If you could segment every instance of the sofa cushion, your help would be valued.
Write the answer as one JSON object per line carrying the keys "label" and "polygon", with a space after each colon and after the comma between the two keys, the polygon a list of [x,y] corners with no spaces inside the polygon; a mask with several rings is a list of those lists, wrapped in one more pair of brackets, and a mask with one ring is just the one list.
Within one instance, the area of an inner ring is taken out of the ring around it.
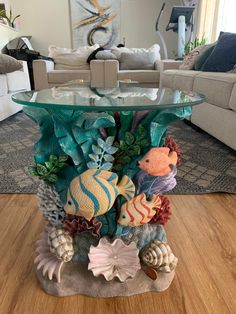
{"label": "sofa cushion", "polygon": [[204,103],[196,106],[193,106],[192,111],[191,122],[198,126],[224,143],[229,146],[236,150],[236,142],[235,138],[236,130],[236,112],[218,107],[208,103]]}
{"label": "sofa cushion", "polygon": [[2,54],[0,54],[0,74],[4,74],[13,72],[21,69],[23,64],[14,58],[8,55]]}
{"label": "sofa cushion", "polygon": [[160,73],[159,71],[151,70],[130,70],[132,71],[126,70],[122,70],[118,72],[118,80],[130,80],[139,82],[143,83],[155,83],[159,82],[160,77]]}
{"label": "sofa cushion", "polygon": [[154,70],[155,63],[156,59],[156,56],[154,52],[150,51],[150,52],[129,53],[123,53],[121,54],[120,63],[120,69],[123,70]]}
{"label": "sofa cushion", "polygon": [[[75,70],[89,70],[90,68],[89,64],[88,63],[84,63],[84,61],[78,61],[77,57],[76,56],[77,61],[76,59],[77,64],[75,65],[64,64],[59,62],[60,63],[55,63],[54,69],[57,70],[68,70],[66,71]],[[59,61],[58,58],[57,61]],[[73,60],[73,57],[72,58]]]}
{"label": "sofa cushion", "polygon": [[54,71],[48,72],[48,82],[51,84],[61,84],[72,80],[81,79],[86,81],[90,81],[90,71],[88,70],[79,70],[81,71],[76,70],[72,70],[68,71],[64,70],[56,70],[58,71]]}
{"label": "sofa cushion", "polygon": [[194,81],[196,76],[202,72],[191,70],[178,70],[175,75],[173,84],[173,88],[178,89],[189,91],[192,91],[193,89]]}
{"label": "sofa cushion", "polygon": [[163,87],[166,87],[173,88],[174,84],[174,79],[175,75],[178,70],[177,69],[173,70],[174,69],[169,69],[167,70],[163,70],[165,71],[161,72],[161,83]]}
{"label": "sofa cushion", "polygon": [[201,73],[197,75],[194,81],[193,91],[199,92],[204,94],[207,98],[207,102],[225,109],[229,109],[229,104],[231,96],[231,93],[236,82],[236,74],[226,73],[201,72]]}
{"label": "sofa cushion", "polygon": [[8,87],[9,92],[15,92],[29,89],[29,82],[28,73],[26,73],[22,71],[17,71],[10,73],[6,74]]}
{"label": "sofa cushion", "polygon": [[236,34],[232,33],[222,33],[219,37],[218,42],[216,46],[204,64],[202,71],[211,72],[226,72],[232,69],[233,67],[236,63]]}
{"label": "sofa cushion", "polygon": [[166,87],[184,90],[191,91],[193,88],[194,81],[195,77],[200,73],[202,72],[190,70],[165,70],[161,75],[161,81],[163,86]]}
{"label": "sofa cushion", "polygon": [[2,74],[1,76],[0,74],[0,97],[5,95],[8,94],[7,78],[6,75]]}
{"label": "sofa cushion", "polygon": [[[235,111],[236,111],[236,84],[234,84],[231,95],[229,103],[229,108]],[[235,75],[236,77],[236,74]]]}

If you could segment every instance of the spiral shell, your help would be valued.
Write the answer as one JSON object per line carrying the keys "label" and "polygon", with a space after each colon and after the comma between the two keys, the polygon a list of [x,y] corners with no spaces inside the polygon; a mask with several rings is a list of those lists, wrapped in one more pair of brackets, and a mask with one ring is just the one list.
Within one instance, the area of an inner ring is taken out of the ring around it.
{"label": "spiral shell", "polygon": [[73,239],[70,235],[69,232],[63,229],[59,228],[53,227],[48,235],[48,242],[50,246],[50,251],[55,254],[56,254],[57,258],[65,262],[70,262],[74,254]]}
{"label": "spiral shell", "polygon": [[173,253],[169,245],[166,243],[156,240],[152,242],[141,252],[141,258],[144,263],[145,264],[154,268],[158,270],[159,271],[169,273],[174,270],[177,265],[178,260]]}

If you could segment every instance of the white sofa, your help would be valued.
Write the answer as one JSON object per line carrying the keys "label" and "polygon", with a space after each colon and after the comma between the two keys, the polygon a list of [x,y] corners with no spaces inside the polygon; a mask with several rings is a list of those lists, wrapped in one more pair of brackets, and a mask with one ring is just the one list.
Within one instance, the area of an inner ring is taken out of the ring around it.
{"label": "white sofa", "polygon": [[25,61],[21,61],[22,63],[22,70],[17,71],[5,74],[0,74],[0,121],[1,121],[12,115],[16,113],[22,109],[22,106],[13,102],[11,98],[12,94],[22,91],[30,90],[30,84],[27,64]]}
{"label": "white sofa", "polygon": [[46,89],[51,87],[58,86],[65,83],[69,81],[76,80],[80,79],[86,81],[99,82],[100,84],[109,85],[110,82],[115,82],[118,80],[129,80],[136,81],[156,87],[159,82],[160,78],[160,63],[158,60],[155,64],[155,70],[119,70],[119,62],[116,60],[95,60],[91,61],[89,70],[56,70],[53,61],[43,60],[35,60],[33,63],[33,68],[35,87],[36,90]]}
{"label": "white sofa", "polygon": [[[236,73],[227,73],[205,72],[188,70],[170,69],[166,70],[165,64],[162,66],[163,70],[161,73],[161,82],[162,86],[177,89],[199,92],[205,95],[207,99],[207,101],[200,105],[194,106],[191,118],[191,122],[205,131],[218,139],[230,147],[236,150]],[[171,67],[169,63],[169,68]]]}

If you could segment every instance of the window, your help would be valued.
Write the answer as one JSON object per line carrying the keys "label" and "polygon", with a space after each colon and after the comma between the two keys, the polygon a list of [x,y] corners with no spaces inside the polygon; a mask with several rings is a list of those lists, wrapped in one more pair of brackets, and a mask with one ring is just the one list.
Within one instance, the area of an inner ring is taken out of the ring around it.
{"label": "window", "polygon": [[234,0],[220,0],[219,2],[219,6],[217,28],[217,33],[218,35],[220,31],[233,32],[235,32],[236,34],[236,19],[235,15],[236,9],[236,1]]}

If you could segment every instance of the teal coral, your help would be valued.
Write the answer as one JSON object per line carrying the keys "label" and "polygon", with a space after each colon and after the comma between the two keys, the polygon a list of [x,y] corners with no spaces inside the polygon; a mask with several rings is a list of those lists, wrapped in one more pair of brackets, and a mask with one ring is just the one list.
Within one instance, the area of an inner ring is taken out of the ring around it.
{"label": "teal coral", "polygon": [[92,169],[109,170],[112,168],[114,159],[115,159],[112,155],[116,153],[118,149],[118,148],[112,146],[112,145],[114,141],[114,137],[110,136],[111,137],[107,137],[105,141],[103,139],[99,138],[98,137],[97,144],[98,145],[92,145],[92,149],[93,153],[88,155],[92,161],[88,162],[87,164],[88,168]]}

